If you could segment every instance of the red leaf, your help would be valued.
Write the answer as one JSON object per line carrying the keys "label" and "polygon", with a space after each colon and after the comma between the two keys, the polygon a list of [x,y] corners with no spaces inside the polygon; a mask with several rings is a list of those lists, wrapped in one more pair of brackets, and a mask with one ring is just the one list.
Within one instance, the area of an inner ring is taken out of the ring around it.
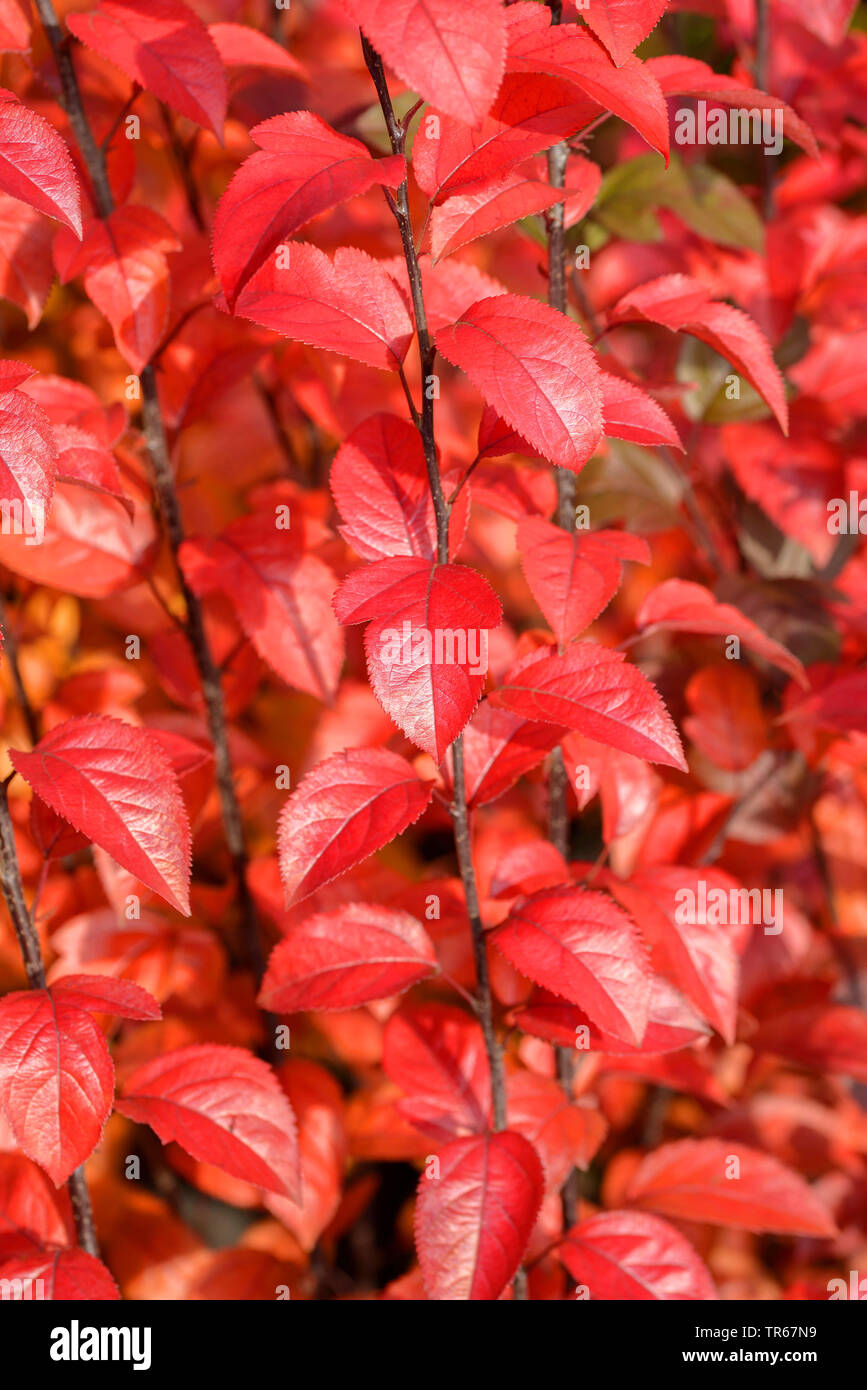
{"label": "red leaf", "polygon": [[580,811],[584,810],[598,792],[600,797],[603,817],[602,834],[606,844],[635,830],[655,809],[660,793],[660,778],[644,760],[573,732],[563,739],[562,750],[565,765]]}
{"label": "red leaf", "polygon": [[431,247],[434,259],[438,260],[474,240],[563,201],[564,192],[516,173],[509,173],[495,183],[486,183],[478,189],[457,194],[433,210],[431,221]]}
{"label": "red leaf", "polygon": [[227,89],[223,65],[214,41],[196,13],[180,0],[149,0],[145,10],[137,0],[101,0],[96,10],[71,14],[66,18],[69,29],[79,40],[121,69],[125,74],[168,105],[221,138],[227,105]]}
{"label": "red leaf", "polygon": [[124,1018],[138,1020],[155,1020],[161,1018],[161,1011],[157,1002],[146,990],[132,981],[116,979],[101,975],[70,974],[56,980],[51,986],[51,994],[54,999],[92,1013],[109,1013]]}
{"label": "red leaf", "polygon": [[832,1003],[805,1009],[795,1009],[764,1021],[749,1039],[749,1045],[756,1052],[774,1054],[797,1063],[824,1076],[829,1073],[840,1074],[867,1083],[867,1017],[860,1009]]}
{"label": "red leaf", "polygon": [[727,1139],[684,1140],[670,1143],[645,1156],[629,1183],[626,1198],[630,1205],[650,1209],[675,1218],[761,1232],[826,1237],[835,1234],[834,1223],[825,1205],[815,1196],[805,1181],[772,1157]]}
{"label": "red leaf", "polygon": [[642,320],[661,325],[673,331],[685,331],[705,342],[730,361],[764,399],[775,415],[784,433],[788,433],[788,409],[783,379],[774,361],[767,339],[753,320],[739,309],[713,300],[707,287],[693,277],[676,274],[660,277],[631,290],[616,303],[610,315],[610,324]]}
{"label": "red leaf", "polygon": [[561,1047],[575,1048],[579,1039],[577,1029],[585,1029],[586,1051],[607,1053],[613,1056],[649,1056],[679,1051],[709,1036],[709,1030],[680,994],[661,975],[654,975],[651,981],[647,1027],[640,1045],[630,1045],[623,1040],[599,1029],[584,1010],[545,990],[536,989],[525,1006],[515,1011],[512,1017],[515,1024],[529,1034]]}
{"label": "red leaf", "polygon": [[708,590],[699,584],[671,578],[649,593],[636,618],[637,627],[646,632],[664,630],[724,636],[736,636],[748,647],[806,685],[806,680],[801,662],[783,646],[767,636],[733,605],[718,602]]}
{"label": "red leaf", "polygon": [[666,97],[689,96],[700,98],[726,106],[783,113],[785,135],[798,144],[813,158],[818,158],[819,150],[812,130],[784,101],[759,90],[747,87],[731,76],[714,72],[704,61],[673,53],[648,59],[645,66],[659,84]]}
{"label": "red leaf", "polygon": [[605,46],[615,63],[620,66],[626,62],[632,52],[653,30],[666,10],[669,0],[595,0],[583,13],[586,22]]}
{"label": "red leaf", "polygon": [[413,143],[412,168],[419,187],[434,201],[443,194],[501,176],[530,156],[575,133],[598,113],[598,106],[578,92],[572,84],[541,75],[525,74],[506,75],[490,114],[476,130],[463,121],[435,112],[439,131],[424,118]]}
{"label": "red leaf", "polygon": [[548,1190],[558,1190],[574,1167],[586,1170],[606,1135],[608,1126],[598,1109],[569,1103],[558,1080],[523,1070],[510,1073],[507,1078],[508,1121],[510,1128],[524,1135],[533,1145],[542,1160]]}
{"label": "red leaf", "polygon": [[0,1262],[12,1255],[33,1253],[35,1248],[44,1245],[67,1246],[75,1243],[76,1236],[71,1207],[67,1192],[53,1189],[43,1171],[23,1154],[1,1153],[0,1158]]}
{"label": "red leaf", "polygon": [[510,669],[502,685],[489,695],[492,704],[532,719],[575,730],[594,740],[653,762],[687,770],[677,732],[654,686],[633,666],[625,663],[623,654],[586,641],[573,645],[562,656],[550,650],[530,653]]}
{"label": "red leaf", "polygon": [[622,66],[615,66],[605,49],[583,28],[575,25],[551,26],[549,12],[531,3],[519,3],[509,6],[507,71],[517,73],[544,73],[573,83],[603,109],[609,110],[635,128],[652,147],[669,159],[669,123],[666,102],[659,84],[648,67],[632,56],[626,58]]}
{"label": "red leaf", "polygon": [[652,975],[645,950],[633,922],[606,895],[573,886],[545,889],[520,901],[491,936],[498,948],[518,970],[545,988],[582,1007],[600,1027],[631,1044],[640,1044],[647,1026]]}
{"label": "red leaf", "polygon": [[244,286],[237,298],[234,312],[286,337],[299,340],[314,347],[343,354],[367,365],[393,371],[402,363],[413,335],[413,324],[404,298],[382,265],[362,251],[347,247],[337,248],[333,262],[319,248],[301,241],[285,244],[276,256],[270,258]]}
{"label": "red leaf", "polygon": [[397,557],[376,562],[352,573],[335,596],[335,609],[341,623],[371,622],[364,639],[372,688],[385,710],[404,732],[439,763],[470,717],[482,693],[487,667],[487,632],[501,621],[501,604],[485,578],[465,566],[440,564],[412,557]]}
{"label": "red leaf", "polygon": [[600,1213],[573,1226],[557,1253],[572,1277],[589,1291],[589,1298],[596,1300],[716,1300],[718,1296],[707,1268],[686,1239],[667,1222],[643,1213],[617,1210]]}
{"label": "red leaf", "polygon": [[607,372],[600,372],[600,385],[605,435],[634,442],[644,446],[662,445],[683,450],[683,446],[676,428],[664,410],[646,393],[631,382]]}
{"label": "red leaf", "polygon": [[[835,546],[835,538],[829,528],[829,503],[844,488],[840,449],[821,426],[807,428],[798,420],[789,439],[781,441],[777,428],[772,421],[746,422],[725,426],[721,432],[724,451],[738,485],[785,535],[791,536],[807,549],[819,569],[828,564]],[[856,349],[853,353],[847,337],[847,362],[857,365],[864,355]],[[808,383],[798,382],[801,389],[812,395]],[[834,384],[839,382],[841,374],[834,372]]]}
{"label": "red leaf", "polygon": [[397,1101],[398,1111],[413,1125],[437,1141],[449,1140],[460,1135],[484,1133],[490,1123],[490,1071],[480,1024],[458,1007],[429,1002],[405,1006],[389,1018],[383,1037],[383,1066],[388,1077],[406,1093],[407,1098]]}
{"label": "red leaf", "polygon": [[0,87],[0,189],[31,207],[56,219],[80,236],[82,227],[79,184],[74,165],[66,145],[53,126],[45,118],[29,109],[11,92]]}
{"label": "red leaf", "polygon": [[54,426],[54,437],[58,452],[56,467],[58,480],[75,483],[115,498],[129,515],[133,515],[133,504],[129,497],[123,492],[116,460],[112,452],[94,435],[73,425],[64,424]]}
{"label": "red leaf", "polygon": [[529,458],[538,458],[532,448],[523,437],[502,420],[491,406],[485,405],[480,423],[477,442],[478,458],[499,458],[512,453],[520,453]]}
{"label": "red leaf", "polygon": [[518,523],[517,540],[523,568],[530,589],[560,645],[564,646],[589,626],[608,604],[620,586],[623,563],[628,560],[650,564],[650,552],[645,540],[626,532],[609,531],[569,533],[540,518],[530,517]]}
{"label": "red leaf", "polygon": [[459,0],[342,0],[343,6],[396,74],[424,99],[463,121],[478,125],[488,111],[496,95],[503,73],[506,42],[504,12],[497,0],[481,0],[470,10]]}
{"label": "red leaf", "polygon": [[298,1121],[302,1201],[299,1205],[287,1197],[268,1194],[265,1200],[266,1208],[295,1234],[305,1250],[312,1250],[338,1209],[342,1192],[347,1155],[347,1145],[343,1119],[343,1102],[341,1088],[329,1071],[308,1060],[290,1061],[280,1068],[279,1077]]}
{"label": "red leaf", "polygon": [[[40,521],[43,529],[48,508],[53,498],[55,488],[57,451],[52,424],[45,410],[17,387],[16,381],[7,372],[5,380],[0,380],[0,498],[9,503],[20,502],[22,507],[22,523],[30,527],[29,538],[37,534]],[[0,363],[0,368],[14,367],[19,364]]]}
{"label": "red leaf", "polygon": [[180,250],[180,242],[163,218],[148,207],[128,206],[115,210],[106,220],[93,220],[87,224],[80,244],[67,232],[60,232],[55,241],[54,252],[59,274],[64,284],[82,273],[87,294],[110,322],[118,349],[136,373],[141,372],[162,340],[168,322],[169,274],[165,253]]}
{"label": "red leaf", "polygon": [[0,52],[27,53],[31,46],[32,25],[31,20],[31,8],[28,0],[3,0],[0,10]]}
{"label": "red leaf", "polygon": [[282,45],[246,24],[220,22],[208,25],[208,32],[216,47],[222,61],[226,67],[259,67],[276,70],[307,80],[304,68]]}
{"label": "red leaf", "polygon": [[406,760],[384,749],[350,749],[325,759],[303,778],[281,812],[278,835],[280,870],[288,903],[305,897],[373,854],[418,819],[432,796],[432,783],[421,781]]}
{"label": "red leaf", "polygon": [[181,562],[188,581],[197,595],[221,594],[232,604],[242,628],[262,658],[288,685],[328,702],[336,691],[344,656],[343,635],[334,617],[332,602],[336,581],[332,572],[317,556],[304,552],[298,530],[278,529],[275,517],[259,513],[237,519],[216,540],[192,539],[181,548]]}
{"label": "red leaf", "polygon": [[846,673],[792,705],[781,718],[780,722],[811,725],[842,732],[853,732],[867,733],[867,670],[858,670]]}
{"label": "red leaf", "polygon": [[603,424],[596,358],[576,323],[549,306],[529,297],[509,294],[481,300],[467,308],[457,322],[437,333],[436,344],[443,356],[462,369],[496,412],[550,462],[579,472],[601,442]]}
{"label": "red leaf", "polygon": [[299,1196],[298,1148],[295,1121],[290,1105],[271,1069],[263,1062],[240,1048],[212,1044],[187,1046],[155,1058],[136,1070],[127,1080],[115,1107],[124,1115],[155,1130],[164,1144],[175,1141],[198,1161],[213,1164],[234,1177],[297,1200]]}
{"label": "red leaf", "polygon": [[19,1147],[45,1170],[58,1187],[95,1149],[111,1107],[114,1088],[114,1070],[104,1037],[89,1013],[52,991],[40,989],[7,994],[0,1002],[0,1108]]}
{"label": "red leaf", "polygon": [[509,1131],[456,1139],[444,1147],[438,1155],[439,1177],[420,1177],[415,1216],[416,1246],[427,1292],[431,1300],[497,1300],[516,1273],[527,1246],[543,1196],[544,1180],[541,1163],[531,1144],[519,1134]]}
{"label": "red leaf", "polygon": [[118,1301],[121,1296],[110,1272],[102,1262],[81,1249],[63,1249],[36,1252],[0,1261],[0,1281],[23,1281],[23,1298],[68,1302],[91,1301]]}
{"label": "red leaf", "polygon": [[[294,111],[266,120],[252,129],[249,136],[260,148],[241,164],[217,207],[212,236],[214,263],[230,308],[250,278],[285,240],[314,217],[379,184],[395,189],[405,177],[405,161],[401,155],[375,160],[361,142],[333,130],[323,119],[309,111]],[[227,26],[252,37],[255,32],[244,26]]]}
{"label": "red leaf", "polygon": [[375,905],[351,903],[337,911],[313,914],[291,924],[271,955],[259,997],[261,1007],[283,1015],[302,1010],[342,1010],[397,994],[437,971],[437,960],[431,941],[421,924],[407,913]]}
{"label": "red leaf", "polygon": [[0,295],[23,310],[27,317],[28,329],[33,330],[40,320],[55,277],[54,264],[51,250],[56,228],[37,211],[15,198],[0,191]]}
{"label": "red leaf", "polygon": [[686,698],[693,713],[682,721],[684,733],[696,744],[702,754],[721,768],[732,771],[743,771],[751,765],[767,746],[768,740],[767,722],[753,673],[728,662],[698,670],[686,686]]}
{"label": "red leaf", "polygon": [[147,732],[106,716],[86,716],[67,719],[43,738],[32,752],[9,749],[14,767],[52,809],[183,914],[189,916],[190,828],[177,779],[162,748]]}
{"label": "red leaf", "polygon": [[[485,700],[479,707],[463,732],[464,765],[467,802],[469,807],[485,805],[497,799],[513,786],[520,776],[536,767],[561,739],[563,731],[555,726],[547,726],[495,707]],[[451,785],[451,758],[450,754],[445,767]]]}
{"label": "red leaf", "polygon": [[151,996],[163,1002],[174,994],[192,1002],[209,1001],[223,977],[223,958],[220,944],[211,929],[172,922],[154,913],[143,910],[139,918],[129,921],[118,917],[110,907],[83,913],[67,920],[52,935],[52,947],[59,955],[49,974],[52,984],[71,974],[84,970],[139,984]]}
{"label": "red leaf", "polygon": [[[366,559],[413,555],[434,560],[437,550],[435,515],[422,443],[417,428],[396,416],[382,413],[369,416],[347,437],[335,455],[330,474],[330,488],[344,523],[339,529],[342,536],[358,555]],[[450,516],[451,551],[456,550],[466,524],[466,496],[461,495]]]}
{"label": "red leaf", "polygon": [[737,1010],[739,967],[732,930],[715,922],[709,922],[699,906],[693,913],[682,909],[690,900],[679,896],[685,892],[692,893],[695,905],[701,902],[700,882],[705,882],[707,894],[716,889],[728,894],[735,881],[717,869],[659,866],[638,871],[627,884],[611,876],[608,885],[612,893],[640,925],[653,950],[655,965],[669,975],[700,1012],[721,1034],[728,1044],[734,1041]]}

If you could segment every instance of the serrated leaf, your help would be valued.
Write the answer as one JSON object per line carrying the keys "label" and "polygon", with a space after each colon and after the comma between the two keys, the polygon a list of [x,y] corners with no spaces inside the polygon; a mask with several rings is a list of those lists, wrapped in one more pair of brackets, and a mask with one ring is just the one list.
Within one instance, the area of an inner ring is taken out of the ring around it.
{"label": "serrated leaf", "polygon": [[41,798],[59,815],[111,855],[122,866],[185,915],[189,915],[190,827],[177,778],[161,745],[145,731],[108,716],[73,716],[44,736],[32,752],[10,749],[12,764]]}
{"label": "serrated leaf", "polygon": [[269,258],[244,286],[235,302],[235,313],[275,332],[317,348],[339,353],[376,368],[395,371],[406,355],[414,331],[406,301],[382,265],[362,251],[348,247],[338,247],[332,262],[325,253],[309,243],[291,242]]}
{"label": "serrated leaf", "polygon": [[517,540],[524,573],[532,593],[553,631],[559,645],[564,646],[589,626],[608,604],[620,586],[623,565],[627,560],[649,565],[651,552],[643,539],[626,532],[607,531],[591,532],[567,532],[540,518],[528,518],[518,523]]}
{"label": "serrated leaf", "polygon": [[827,1237],[833,1235],[836,1227],[827,1209],[802,1178],[770,1156],[726,1139],[685,1140],[667,1144],[645,1156],[629,1182],[626,1197],[627,1203],[680,1219],[756,1231],[782,1234]]}
{"label": "serrated leaf", "polygon": [[300,900],[365,859],[417,820],[432,796],[432,784],[421,781],[407,761],[385,749],[351,749],[326,758],[302,779],[281,812],[278,833],[279,863],[287,901]]}
{"label": "serrated leaf", "polygon": [[402,80],[432,104],[475,126],[487,113],[502,79],[506,41],[504,12],[497,0],[480,0],[471,11],[458,0],[340,0],[343,7]]}
{"label": "serrated leaf", "polygon": [[489,405],[541,455],[552,463],[578,472],[599,446],[604,428],[596,358],[576,323],[549,306],[527,297],[509,294],[476,301],[450,327],[439,330],[435,343],[444,357],[465,372]]}
{"label": "serrated leaf", "polygon": [[630,1044],[641,1044],[648,1023],[652,974],[647,954],[633,921],[605,895],[575,886],[545,889],[519,901],[502,924],[493,930],[492,940],[513,965],[532,980],[584,1009],[601,1028]]}
{"label": "serrated leaf", "polygon": [[687,770],[677,732],[655,688],[635,666],[624,663],[624,654],[589,642],[579,642],[560,655],[550,649],[524,657],[509,670],[501,685],[488,696],[492,704],[531,719],[572,729],[592,739],[647,760]]}
{"label": "serrated leaf", "polygon": [[290,1104],[270,1067],[241,1048],[204,1043],[181,1048],[147,1062],[128,1076],[115,1108],[132,1120],[152,1126],[164,1144],[175,1141],[198,1161],[213,1164],[235,1177],[297,1200],[300,1194],[296,1125]]}
{"label": "serrated leaf", "polygon": [[429,1298],[437,1300],[497,1300],[518,1269],[531,1234],[543,1195],[544,1179],[541,1163],[531,1144],[519,1134],[509,1131],[455,1139],[438,1152],[439,1175],[420,1178],[415,1216],[416,1247]]}
{"label": "serrated leaf", "polygon": [[127,76],[181,114],[209,129],[221,140],[228,98],[224,68],[214,41],[198,15],[180,0],[149,0],[145,9],[135,0],[100,0],[98,7],[85,13],[72,13],[67,18],[68,27],[79,40],[121,69]]}
{"label": "serrated leaf", "polygon": [[487,669],[487,633],[501,622],[501,605],[486,579],[468,567],[407,557],[380,560],[348,576],[335,596],[335,612],[342,623],[370,622],[364,638],[370,682],[384,709],[414,742],[440,763],[447,750],[469,720],[482,693]]}
{"label": "serrated leaf", "polygon": [[438,970],[434,948],[423,926],[408,913],[376,905],[353,903],[337,911],[313,914],[291,925],[271,955],[258,1000],[262,1007],[283,1015],[302,1010],[346,1009],[400,993]]}
{"label": "serrated leaf", "polygon": [[58,220],[80,237],[82,227],[78,178],[67,146],[49,121],[24,105],[14,93],[0,87],[0,189],[33,208]]}
{"label": "serrated leaf", "polygon": [[645,1213],[619,1210],[599,1213],[579,1223],[570,1230],[557,1254],[573,1278],[588,1290],[590,1299],[631,1301],[648,1300],[714,1300],[718,1297],[708,1270],[689,1242],[671,1224]]}
{"label": "serrated leaf", "polygon": [[[379,184],[394,190],[405,177],[405,163],[401,155],[375,160],[360,141],[338,133],[311,111],[294,111],[267,120],[252,128],[249,136],[260,148],[241,164],[217,207],[212,236],[214,263],[230,308],[239,292],[275,249],[314,217]],[[226,26],[238,29],[241,34],[264,39],[245,26]]]}
{"label": "serrated leaf", "polygon": [[406,1094],[397,1104],[398,1111],[417,1128],[440,1142],[465,1134],[483,1134],[490,1125],[490,1073],[483,1035],[479,1023],[458,1007],[427,1001],[421,1004],[404,1006],[390,1017],[383,1036],[383,1066],[387,1076]]}

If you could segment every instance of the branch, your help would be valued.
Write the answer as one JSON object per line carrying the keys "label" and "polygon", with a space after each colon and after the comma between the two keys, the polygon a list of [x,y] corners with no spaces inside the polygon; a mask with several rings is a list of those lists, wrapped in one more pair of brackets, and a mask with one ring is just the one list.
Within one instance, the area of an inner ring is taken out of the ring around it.
{"label": "branch", "polygon": [[24,686],[20,669],[17,638],[9,623],[2,597],[0,597],[0,632],[3,638],[3,650],[9,669],[18,702],[23,713],[31,745],[35,746],[40,736],[39,723]]}
{"label": "branch", "polygon": [[[247,857],[242,818],[235,788],[228,741],[223,694],[219,674],[207,640],[202,607],[186,581],[179,562],[179,552],[185,536],[158,393],[154,367],[150,363],[141,373],[143,424],[158,504],[187,612],[186,630],[200,677],[214,752],[224,832],[232,862],[246,955],[259,981],[264,970],[264,957],[255,907],[247,880]],[[99,217],[106,218],[114,211],[114,201],[107,176],[105,158],[92,133],[68,47],[68,41],[63,35],[51,0],[36,0],[38,11],[54,55],[62,86],[64,106],[93,187]]]}
{"label": "branch", "polygon": [[[769,0],[756,0],[756,44],[755,77],[756,88],[766,92],[770,59],[770,9]],[[775,215],[774,170],[772,158],[762,151],[760,157],[762,158],[763,216],[766,222],[772,221]]]}
{"label": "branch", "polygon": [[[565,207],[561,201],[547,210],[546,217],[548,248],[548,303],[562,314],[567,314]],[[562,857],[568,861],[570,849],[570,818],[568,812],[568,779],[562,749],[558,746],[551,756],[549,778],[549,838]],[[556,471],[558,525],[567,532],[574,532],[575,512],[576,474],[559,466]],[[547,156],[548,180],[552,187],[564,190],[569,148],[566,142],[561,142],[549,149]],[[577,1218],[578,1175],[573,1167],[560,1192],[565,1230],[571,1229]],[[568,1103],[573,1099],[574,1056],[570,1048],[557,1046],[555,1050],[557,1076]],[[560,25],[562,16],[562,0],[548,0],[552,26]]]}
{"label": "branch", "polygon": [[[460,734],[452,744],[453,772],[453,798],[449,809],[453,822],[455,845],[471,930],[477,978],[477,1007],[488,1057],[491,1079],[494,1130],[502,1130],[506,1123],[506,1096],[502,1054],[493,1021],[493,1007],[486,950],[485,931],[480,912],[477,886],[473,864],[465,779],[462,738]],[[422,376],[423,400],[421,413],[412,411],[422,441],[436,516],[438,562],[449,563],[448,535],[450,506],[444,497],[435,444],[433,398],[425,388],[433,368],[436,352],[429,335],[420,268],[416,251],[409,209],[407,180],[403,181],[390,203],[399,228],[409,280],[415,317]],[[376,88],[394,154],[403,154],[406,131],[394,112],[380,56],[362,34],[364,57]]]}
{"label": "branch", "polygon": [[[0,884],[19,945],[29,988],[44,990],[47,984],[38,933],[26,904],[14,836],[14,830],[8,802],[8,780],[0,785]],[[79,1246],[90,1254],[98,1258],[99,1254],[89,1194],[82,1164],[70,1177],[68,1183]]]}
{"label": "branch", "polygon": [[[430,339],[420,269],[414,241],[409,208],[408,185],[405,178],[391,204],[400,233],[409,280],[416,325],[421,369],[422,401],[420,432],[435,511],[437,531],[438,558],[441,563],[448,563],[448,540],[449,508],[443,493],[436,451],[434,431],[434,400],[427,387],[432,374],[436,351]],[[394,153],[404,155],[406,131],[394,112],[380,56],[362,34],[364,57],[375,86]]]}

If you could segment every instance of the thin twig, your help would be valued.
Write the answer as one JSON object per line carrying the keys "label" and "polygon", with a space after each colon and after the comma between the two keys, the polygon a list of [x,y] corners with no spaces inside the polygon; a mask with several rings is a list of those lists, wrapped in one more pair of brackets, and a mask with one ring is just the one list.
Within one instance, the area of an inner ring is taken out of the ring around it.
{"label": "thin twig", "polygon": [[[490,1068],[494,1128],[501,1131],[506,1125],[506,1095],[502,1053],[493,1020],[493,1005],[488,968],[486,944],[473,865],[462,739],[460,734],[452,744],[453,774],[453,794],[450,808],[454,831],[455,845],[471,930],[476,970],[476,1000]],[[409,208],[407,182],[403,181],[390,203],[400,232],[414,310],[421,367],[423,398],[421,413],[413,408],[413,416],[421,438],[435,510],[438,561],[448,563],[449,504],[444,496],[435,445],[433,395],[427,388],[437,354],[429,334],[420,267],[414,241]],[[406,131],[394,113],[381,58],[362,34],[364,57],[376,89],[394,153],[403,153]]]}
{"label": "thin twig", "polygon": [[[756,0],[756,45],[755,80],[757,89],[767,91],[770,60],[770,7],[769,0]],[[774,165],[772,160],[763,147],[759,147],[761,151],[763,196],[763,218],[767,224],[775,217]]]}
{"label": "thin twig", "polygon": [[[545,215],[548,245],[548,303],[562,314],[567,314],[565,206],[563,200],[548,209]],[[565,861],[570,853],[570,819],[568,811],[568,794],[569,782],[562,750],[558,746],[551,755],[549,777],[549,839]],[[570,535],[575,529],[576,474],[559,466],[556,471],[557,501],[557,524]],[[553,188],[564,190],[569,148],[566,142],[561,142],[549,149],[547,156],[548,180]],[[564,1229],[568,1231],[576,1223],[578,1173],[572,1169],[561,1190]],[[567,1101],[572,1102],[574,1057],[571,1049],[559,1046],[555,1050],[557,1076]],[[552,26],[560,25],[562,17],[561,0],[548,0]]]}
{"label": "thin twig", "polygon": [[[0,783],[0,885],[18,941],[29,987],[33,990],[45,990],[47,984],[38,933],[26,903],[15,843],[14,830],[8,800],[8,782]],[[82,1164],[69,1178],[68,1187],[72,1204],[78,1242],[81,1248],[97,1258],[99,1254],[90,1200]]]}
{"label": "thin twig", "polygon": [[[264,955],[255,907],[247,879],[247,858],[243,823],[233,777],[223,696],[219,673],[207,640],[202,607],[187,582],[178,558],[185,536],[159,398],[154,367],[151,363],[140,372],[144,433],[162,519],[187,612],[186,631],[200,677],[215,756],[216,774],[225,837],[231,858],[246,954],[257,979],[261,979],[264,967]],[[100,218],[108,218],[114,210],[114,200],[107,176],[105,158],[92,133],[68,47],[51,0],[36,0],[38,11],[55,58],[61,82],[65,110],[89,174]],[[273,1029],[269,1027],[269,1036],[273,1043]]]}
{"label": "thin twig", "polygon": [[40,738],[39,723],[24,686],[20,668],[17,637],[9,623],[2,597],[0,597],[0,632],[3,636],[3,651],[15,691],[16,697],[23,714],[31,743],[34,747]]}

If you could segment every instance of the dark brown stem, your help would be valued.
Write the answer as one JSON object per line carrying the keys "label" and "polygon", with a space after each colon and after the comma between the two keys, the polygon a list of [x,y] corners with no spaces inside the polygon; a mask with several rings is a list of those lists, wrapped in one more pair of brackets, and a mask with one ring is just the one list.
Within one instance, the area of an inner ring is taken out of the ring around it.
{"label": "dark brown stem", "polygon": [[190,168],[188,151],[184,147],[178,134],[170,110],[160,102],[162,116],[174,162],[183,188],[189,212],[198,232],[205,235],[207,228],[207,223],[201,208],[198,190]]}
{"label": "dark brown stem", "polygon": [[17,699],[23,714],[31,743],[34,747],[40,736],[39,724],[23,683],[19,662],[17,638],[9,623],[2,598],[0,598],[0,632],[3,636],[3,654],[9,670]]}
{"label": "dark brown stem", "polygon": [[[449,509],[443,493],[436,451],[434,429],[434,397],[430,388],[436,351],[429,333],[420,269],[414,241],[409,207],[407,182],[405,179],[390,202],[398,225],[408,273],[416,326],[421,368],[422,398],[420,433],[435,510],[439,559],[441,563],[448,563],[448,539]],[[362,34],[364,56],[378,95],[394,153],[404,154],[406,130],[394,113],[381,59],[376,51]]]}
{"label": "dark brown stem", "polygon": [[38,935],[26,903],[16,850],[13,825],[8,800],[8,782],[0,783],[0,883],[17,938],[30,989],[46,989],[46,980]]}
{"label": "dark brown stem", "polygon": [[[565,316],[567,312],[565,205],[561,202],[549,208],[546,214],[548,249],[548,303]],[[568,811],[568,779],[562,749],[558,747],[551,756],[549,778],[549,838],[562,857],[568,861],[570,851],[570,819]],[[575,513],[576,475],[559,466],[556,471],[557,499],[557,524],[570,534],[574,531]],[[564,189],[569,149],[564,141],[550,148],[547,155],[548,181],[553,188]],[[576,1222],[578,1174],[573,1168],[561,1189],[564,1230],[568,1231]],[[571,1049],[559,1046],[555,1049],[557,1076],[565,1096],[572,1102],[574,1059]],[[548,0],[552,26],[560,25],[562,16],[561,0]]]}
{"label": "dark brown stem", "polygon": [[[38,933],[26,903],[15,843],[13,826],[8,801],[8,781],[0,784],[0,884],[18,941],[29,987],[34,990],[46,988],[46,979]],[[82,1165],[70,1176],[68,1183],[79,1246],[86,1252],[98,1258],[99,1252],[89,1195]]]}
{"label": "dark brown stem", "polygon": [[68,1188],[71,1200],[78,1241],[81,1248],[94,1257],[99,1258],[99,1248],[94,1224],[92,1208],[86,1182],[84,1165],[80,1165],[68,1178]]}
{"label": "dark brown stem", "polygon": [[154,484],[165,531],[175,564],[179,585],[186,607],[186,631],[200,677],[215,757],[217,784],[225,836],[232,862],[246,954],[258,980],[263,976],[264,958],[255,907],[247,880],[247,857],[242,817],[236,792],[229,748],[225,707],[219,671],[208,643],[201,604],[187,582],[180,563],[180,550],[186,537],[183,525],[158,395],[154,367],[146,366],[141,374],[143,426],[146,445],[150,456]]}
{"label": "dark brown stem", "polygon": [[[157,388],[155,369],[151,363],[141,373],[144,431],[160,512],[186,606],[186,630],[199,673],[215,755],[216,773],[225,836],[231,858],[246,954],[258,981],[264,969],[264,956],[255,907],[247,880],[247,858],[242,818],[235,788],[228,741],[224,702],[219,673],[207,639],[201,605],[187,583],[178,559],[185,536]],[[94,140],[68,48],[51,0],[37,0],[38,11],[55,57],[61,81],[66,112],[93,185],[99,216],[106,219],[114,209],[114,199],[108,182],[104,154]],[[273,1042],[273,1027],[268,1029]]]}
{"label": "dark brown stem", "polygon": [[[770,60],[770,0],[756,0],[756,48],[755,75],[756,87],[762,91],[767,91]],[[773,158],[760,148],[759,156],[762,160],[763,214],[765,222],[773,220],[775,213],[774,172]]]}
{"label": "dark brown stem", "polygon": [[96,208],[101,219],[108,217],[115,207],[108,179],[104,155],[95,139],[85,112],[71,56],[68,38],[63,34],[51,0],[36,0],[36,7],[54,56],[61,83],[64,107],[77,144],[84,160],[92,187]]}
{"label": "dark brown stem", "polygon": [[[453,795],[450,807],[456,850],[472,935],[477,981],[477,1007],[490,1067],[494,1130],[502,1130],[506,1124],[506,1096],[502,1054],[493,1020],[493,1006],[488,967],[484,927],[481,917],[472,853],[461,735],[452,744],[453,774]],[[421,437],[435,510],[439,563],[449,563],[448,533],[450,507],[444,496],[435,445],[433,395],[428,389],[436,354],[429,334],[420,267],[416,251],[409,209],[407,184],[406,180],[389,201],[399,229],[409,280],[415,318],[422,374],[423,401],[421,412],[413,410],[413,417]],[[394,113],[381,59],[376,51],[362,34],[364,57],[376,89],[394,153],[403,153],[406,131]]]}
{"label": "dark brown stem", "polygon": [[473,864],[468,812],[467,808],[463,745],[460,736],[452,746],[453,772],[453,798],[451,810],[458,863],[465,893],[467,910],[472,932],[480,1020],[490,1067],[494,1130],[503,1130],[506,1125],[506,1097],[502,1055],[493,1022],[492,1001],[484,926],[482,922]]}

